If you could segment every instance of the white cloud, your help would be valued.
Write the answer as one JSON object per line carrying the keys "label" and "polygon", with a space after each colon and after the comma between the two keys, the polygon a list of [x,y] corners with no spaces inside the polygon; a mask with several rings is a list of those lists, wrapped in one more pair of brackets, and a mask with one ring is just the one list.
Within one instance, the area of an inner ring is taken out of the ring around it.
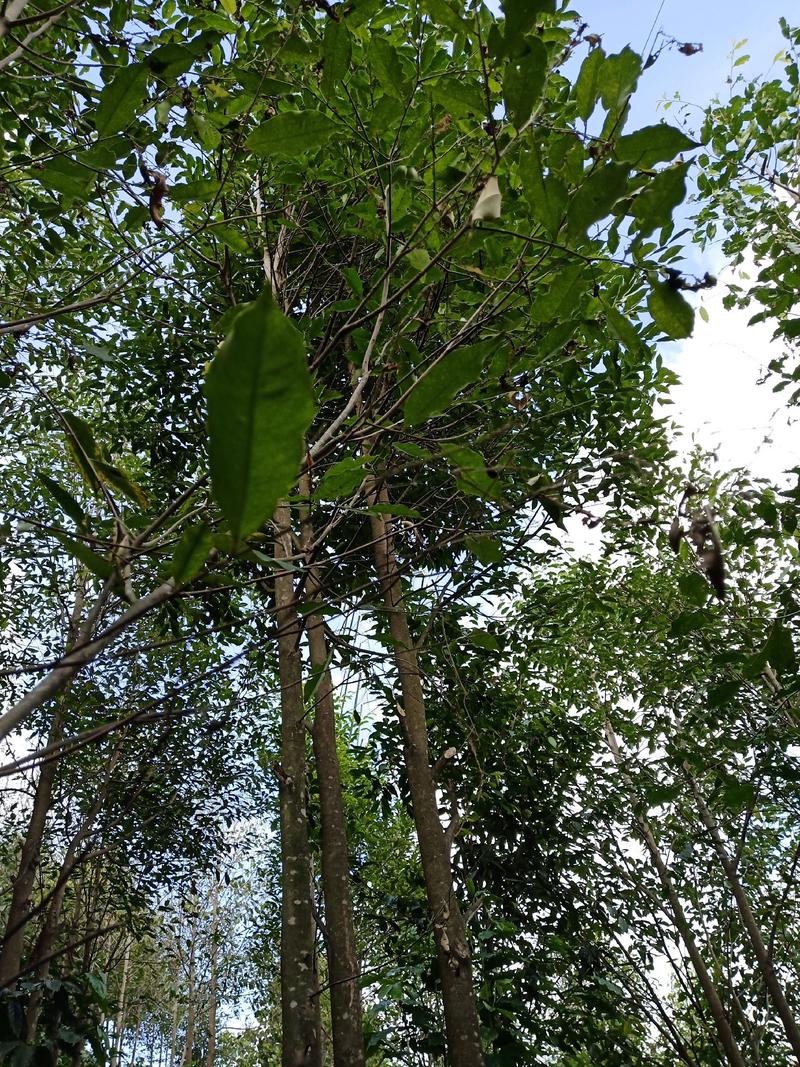
{"label": "white cloud", "polygon": [[[725,310],[722,303],[728,281],[733,280],[732,271],[724,271],[717,287],[703,294],[702,306],[708,311],[708,323],[698,315],[693,336],[681,344],[668,361],[682,381],[670,394],[674,406],[667,409],[682,430],[677,443],[681,452],[690,452],[693,442],[716,451],[721,469],[745,467],[755,475],[779,482],[785,470],[800,463],[800,441],[795,425],[798,416],[784,406],[785,393],[773,393],[774,378],[760,383],[770,361],[783,353],[783,344],[772,340],[773,327],[768,324],[748,325],[748,321],[758,308]],[[756,270],[750,265],[747,272],[752,277]]]}

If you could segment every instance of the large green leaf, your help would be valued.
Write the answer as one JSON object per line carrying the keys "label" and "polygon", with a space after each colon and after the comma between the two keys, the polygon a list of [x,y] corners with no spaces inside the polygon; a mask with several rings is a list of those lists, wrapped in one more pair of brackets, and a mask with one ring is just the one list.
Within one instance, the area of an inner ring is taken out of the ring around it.
{"label": "large green leaf", "polygon": [[37,476],[43,485],[67,515],[74,520],[79,527],[84,528],[86,521],[86,514],[77,500],[54,480],[39,469]]}
{"label": "large green leaf", "polygon": [[566,186],[558,177],[552,174],[545,176],[538,147],[533,147],[521,157],[519,165],[524,194],[530,206],[532,215],[552,235],[557,234],[563,222],[568,198]]}
{"label": "large green leaf", "polygon": [[637,197],[630,213],[638,220],[640,233],[644,236],[650,235],[654,229],[667,225],[672,219],[673,210],[684,200],[686,193],[686,175],[689,163],[669,167],[657,174]]}
{"label": "large green leaf", "polygon": [[583,62],[574,89],[578,117],[585,121],[589,119],[595,107],[601,91],[601,80],[605,54],[601,47],[597,47],[591,50]]}
{"label": "large green leaf", "polygon": [[[421,6],[431,17],[436,24],[446,27],[456,33],[464,33],[468,27],[462,17],[447,0],[422,0]],[[458,7],[463,11],[463,5],[459,4]]]}
{"label": "large green leaf", "polygon": [[249,135],[247,142],[248,146],[256,155],[269,156],[274,154],[295,155],[320,148],[332,135],[336,127],[332,120],[322,112],[313,110],[284,112],[277,115],[263,123]]}
{"label": "large green leaf", "polygon": [[418,425],[434,415],[444,412],[457,394],[466,386],[478,378],[489,350],[486,342],[455,349],[432,367],[430,371],[415,384],[406,401],[404,409],[404,419],[408,426]]}
{"label": "large green leaf", "polygon": [[539,322],[547,322],[560,318],[568,318],[580,313],[584,295],[592,286],[585,262],[580,261],[571,264],[558,271],[549,288],[540,295],[536,295],[531,310],[532,320]]}
{"label": "large green leaf", "polygon": [[485,99],[476,87],[467,85],[452,77],[445,77],[429,84],[429,89],[434,100],[455,115],[481,114],[485,113],[486,107]]}
{"label": "large green leaf", "polygon": [[366,457],[352,456],[345,456],[329,468],[325,473],[315,491],[315,496],[321,500],[334,500],[344,496],[349,496],[360,486],[367,474],[365,467]]}
{"label": "large green leaf", "polygon": [[504,98],[509,115],[515,126],[520,127],[529,119],[543,91],[548,63],[548,53],[544,44],[538,37],[531,40],[529,49],[522,55],[511,59],[506,66],[503,81]]}
{"label": "large green leaf", "polygon": [[671,286],[664,282],[656,282],[648,299],[648,308],[657,326],[668,336],[674,339],[681,339],[691,335],[694,324],[694,311],[690,304]]}
{"label": "large green leaf", "polygon": [[56,537],[72,556],[80,562],[92,573],[104,580],[109,579],[114,571],[114,566],[110,560],[100,556],[82,542],[71,538],[65,535],[56,533]]}
{"label": "large green leaf", "polygon": [[201,571],[205,564],[213,544],[213,534],[207,525],[203,523],[186,528],[174,551],[170,569],[171,573],[179,584],[184,584],[191,580]]}
{"label": "large green leaf", "polygon": [[589,226],[610,214],[615,203],[625,194],[628,184],[629,166],[612,162],[596,168],[587,177],[573,198],[568,211],[568,228],[571,235],[576,237],[585,235]]}
{"label": "large green leaf", "polygon": [[323,73],[320,85],[322,93],[327,97],[331,96],[348,71],[351,57],[352,45],[350,32],[344,20],[329,19],[326,25],[323,42]]}
{"label": "large green leaf", "polygon": [[764,648],[763,653],[773,668],[779,672],[796,670],[797,666],[796,656],[792,639],[790,632],[780,621],[776,621],[773,626]]}
{"label": "large green leaf", "polygon": [[626,46],[621,52],[607,57],[603,65],[600,80],[600,94],[604,107],[610,112],[612,117],[624,106],[636,87],[641,70],[641,57]]}
{"label": "large green leaf", "polygon": [[315,405],[303,336],[277,307],[268,288],[234,320],[230,336],[223,342],[209,369],[206,383],[210,459],[213,493],[230,525],[236,543],[258,528],[271,516],[279,499],[289,491],[296,477],[303,456],[304,436],[314,414]]}
{"label": "large green leaf", "polygon": [[660,162],[669,162],[680,153],[695,148],[699,145],[680,130],[665,123],[659,123],[620,137],[615,148],[615,155],[618,160],[630,162],[639,168],[649,168]]}
{"label": "large green leaf", "polygon": [[108,85],[102,90],[95,116],[95,125],[98,135],[104,136],[124,130],[134,119],[146,95],[149,72],[143,63],[134,63],[119,71]]}

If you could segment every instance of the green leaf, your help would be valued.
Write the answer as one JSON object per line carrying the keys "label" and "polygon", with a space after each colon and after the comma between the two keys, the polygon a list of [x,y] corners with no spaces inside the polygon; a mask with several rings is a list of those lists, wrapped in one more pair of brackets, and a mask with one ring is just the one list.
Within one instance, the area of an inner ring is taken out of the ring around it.
{"label": "green leaf", "polygon": [[568,232],[574,237],[584,237],[589,226],[610,214],[615,203],[625,194],[628,184],[629,166],[612,162],[596,168],[589,174],[572,199],[568,211]]}
{"label": "green leaf", "polygon": [[95,462],[95,469],[105,483],[116,488],[130,500],[146,508],[148,501],[141,488],[131,481],[125,473],[117,466],[99,457]]}
{"label": "green leaf", "polygon": [[615,155],[618,160],[629,162],[640,168],[649,168],[660,162],[669,162],[681,153],[700,146],[680,130],[665,123],[659,123],[655,125],[645,127],[628,135],[620,137],[615,148]]}
{"label": "green leaf", "polygon": [[539,37],[530,40],[530,48],[523,55],[511,59],[506,66],[503,79],[503,90],[506,107],[514,125],[519,128],[530,118],[535,106],[543,92],[548,65],[548,51]]}
{"label": "green leaf", "polygon": [[66,437],[68,449],[88,486],[94,490],[99,490],[100,484],[95,468],[95,464],[99,459],[98,450],[90,427],[83,419],[71,413],[62,412],[62,418],[68,430]]}
{"label": "green leaf", "polygon": [[678,580],[678,585],[681,592],[692,604],[699,607],[705,604],[708,600],[710,591],[708,581],[695,570],[691,570],[681,575]]}
{"label": "green leaf", "polygon": [[493,635],[484,630],[475,628],[469,631],[467,637],[472,644],[489,651],[497,651],[499,647],[497,640]]}
{"label": "green leaf", "polygon": [[398,98],[404,96],[406,91],[406,82],[398,53],[395,47],[388,41],[375,37],[370,44],[370,57],[372,68],[383,89],[390,95]]}
{"label": "green leaf", "polygon": [[467,535],[465,539],[465,548],[484,565],[503,562],[504,556],[502,545],[490,537],[483,535]]}
{"label": "green leaf", "polygon": [[497,480],[488,471],[484,459],[479,452],[467,446],[450,444],[441,444],[441,451],[456,470],[456,483],[461,491],[469,495],[490,499],[499,499],[501,495]]}
{"label": "green leaf", "polygon": [[643,340],[634,326],[627,317],[620,312],[612,305],[604,305],[604,311],[610,332],[615,337],[631,352],[641,351]]}
{"label": "green leaf", "polygon": [[668,283],[656,282],[648,298],[648,308],[656,325],[668,336],[674,339],[689,337],[693,331],[694,321],[694,311],[690,304],[674,289]]}
{"label": "green leaf", "polygon": [[67,515],[74,520],[79,527],[83,528],[86,523],[86,515],[78,501],[55,481],[40,470],[36,472],[38,479]]}
{"label": "green leaf", "polygon": [[365,469],[366,457],[345,457],[334,464],[326,471],[319,483],[314,494],[318,499],[332,501],[344,496],[349,496],[360,486],[367,473]]}
{"label": "green leaf", "polygon": [[490,347],[485,343],[461,347],[449,353],[414,385],[405,403],[404,410],[404,419],[407,426],[418,425],[432,416],[446,411],[451,401],[460,391],[479,377]]}
{"label": "green leaf", "polygon": [[583,61],[574,89],[574,93],[576,100],[578,117],[587,122],[595,107],[601,91],[601,80],[605,54],[602,48],[594,47]]}
{"label": "green leaf", "polygon": [[531,319],[536,322],[546,322],[559,318],[568,318],[580,313],[584,296],[590,287],[589,277],[585,263],[578,262],[563,268],[558,272],[550,286],[543,294],[535,296],[531,311]]}
{"label": "green leaf", "polygon": [[613,116],[624,106],[636,87],[641,70],[641,57],[626,46],[621,52],[607,57],[603,66],[600,84],[600,95],[604,107]]}
{"label": "green leaf", "polygon": [[706,625],[706,614],[702,611],[691,611],[679,614],[672,622],[670,626],[670,635],[674,637],[679,637],[684,636],[701,629]]}
{"label": "green leaf", "polygon": [[319,148],[332,136],[336,128],[334,122],[326,115],[320,111],[309,110],[285,112],[281,113],[263,123],[251,133],[247,140],[248,147],[257,155],[268,156],[275,154],[296,155]]}
{"label": "green leaf", "polygon": [[792,638],[790,632],[780,621],[776,621],[773,625],[763,650],[763,654],[775,670],[781,673],[787,671],[796,671],[797,663]]}
{"label": "green leaf", "polygon": [[170,572],[180,586],[192,580],[204,567],[210,551],[213,545],[213,535],[207,524],[198,524],[186,528],[176,547],[171,561]]}
{"label": "green leaf", "polygon": [[96,175],[85,166],[66,156],[62,156],[50,160],[42,170],[31,172],[31,176],[35,178],[44,188],[52,189],[61,194],[70,201],[87,199],[96,181]]}
{"label": "green leaf", "polygon": [[303,456],[304,437],[315,411],[313,390],[307,366],[304,337],[275,304],[268,288],[260,297],[235,318],[230,336],[223,342],[209,369],[205,389],[208,402],[209,450],[213,493],[230,525],[235,542],[255,531],[273,514],[277,503],[293,485]]}
{"label": "green leaf", "polygon": [[112,80],[101,92],[95,116],[95,125],[98,135],[105,136],[124,130],[134,119],[146,95],[149,72],[143,63],[134,63],[117,72]]}
{"label": "green leaf", "polygon": [[566,186],[559,178],[552,174],[545,177],[538,147],[534,147],[521,157],[519,165],[524,194],[530,206],[532,215],[552,235],[557,234],[564,219],[568,197]]}
{"label": "green leaf", "polygon": [[639,229],[642,236],[648,236],[654,229],[667,225],[672,219],[673,210],[684,200],[686,193],[686,175],[689,164],[685,163],[665,169],[655,176],[635,199],[630,213],[639,221]]}
{"label": "green leaf", "polygon": [[726,706],[736,695],[744,683],[740,680],[732,680],[723,682],[709,689],[707,699],[707,704],[710,710]]}
{"label": "green leaf", "polygon": [[250,244],[246,238],[235,226],[223,224],[214,224],[208,231],[209,235],[224,243],[233,252],[244,254],[250,252]]}
{"label": "green leaf", "polygon": [[377,503],[358,510],[360,514],[383,514],[405,518],[414,519],[422,519],[422,514],[418,511],[400,503]]}
{"label": "green leaf", "polygon": [[72,556],[85,566],[89,571],[104,580],[108,580],[114,572],[114,566],[111,561],[100,556],[83,543],[60,533],[55,533],[56,537]]}
{"label": "green leaf", "polygon": [[456,33],[466,33],[467,26],[460,14],[445,0],[422,0],[421,6],[429,15],[435,24],[446,27]]}
{"label": "green leaf", "polygon": [[513,55],[527,46],[528,40],[525,35],[534,28],[542,13],[552,14],[555,10],[555,0],[503,0],[502,6],[505,19],[504,32],[506,54]]}
{"label": "green leaf", "polygon": [[328,19],[323,40],[323,73],[320,85],[322,93],[327,97],[332,96],[335,88],[342,81],[349,69],[352,49],[352,41],[350,32],[344,20]]}
{"label": "green leaf", "polygon": [[433,99],[453,115],[462,116],[473,114],[484,114],[486,110],[486,101],[476,86],[466,85],[461,81],[453,77],[444,77],[428,84],[429,90]]}

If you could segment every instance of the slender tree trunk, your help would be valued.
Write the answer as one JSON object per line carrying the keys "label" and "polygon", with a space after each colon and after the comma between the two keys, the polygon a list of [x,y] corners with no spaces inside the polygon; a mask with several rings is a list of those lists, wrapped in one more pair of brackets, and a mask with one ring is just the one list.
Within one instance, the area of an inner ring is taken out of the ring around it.
{"label": "slender tree trunk", "polygon": [[130,964],[131,942],[127,943],[125,950],[117,1010],[114,1023],[113,1047],[110,1062],[110,1067],[118,1067],[120,1060],[125,1018],[127,990]]}
{"label": "slender tree trunk", "polygon": [[[334,698],[323,619],[319,614],[306,616],[306,623],[310,660],[315,679],[315,712],[312,733],[313,750],[318,780],[321,823],[321,867],[325,912],[325,932],[330,990],[334,1067],[362,1067],[365,1063],[361,997],[350,884],[350,864],[337,742]],[[307,553],[307,592],[312,601],[322,595],[317,569],[313,564],[310,550],[313,540],[311,520],[307,509],[302,526],[303,545]],[[310,479],[306,475],[300,487],[304,495],[310,495]]]}
{"label": "slender tree trunk", "polygon": [[744,927],[751,942],[765,986],[783,1026],[788,1041],[799,1064],[800,1062],[800,1029],[775,972],[771,957],[754,916],[746,893],[737,873],[736,866],[727,850],[715,818],[706,803],[700,785],[692,773],[688,763],[684,761],[683,768],[695,798],[702,821],[708,832],[736,903]]}
{"label": "slender tree trunk", "polygon": [[[58,760],[50,760],[41,767],[19,865],[12,887],[11,900],[0,952],[0,989],[12,982],[20,971],[32,890],[38,865],[46,821],[51,803],[54,783],[58,766]],[[77,572],[75,598],[69,624],[67,639],[67,653],[72,647],[78,634],[85,601],[86,575],[80,567]],[[48,745],[58,743],[63,732],[63,699],[54,716],[48,738]]]}
{"label": "slender tree trunk", "polygon": [[195,1012],[195,967],[196,963],[195,928],[193,924],[191,935],[187,990],[188,994],[186,1032],[184,1048],[182,1059],[182,1067],[188,1067],[193,1062],[194,1046]]}
{"label": "slender tree trunk", "polygon": [[[405,739],[405,759],[428,902],[432,917],[441,980],[449,1061],[455,1067],[481,1067],[484,1062],[470,956],[463,917],[454,890],[449,847],[439,816],[435,781],[429,759],[425,702],[416,650],[412,641],[402,597],[400,577],[394,553],[390,521],[386,515],[371,515],[371,524],[375,562],[391,636],[395,644],[394,654],[403,702],[400,717]],[[372,495],[384,503],[389,501],[385,489]]]}
{"label": "slender tree trunk", "polygon": [[208,1035],[206,1062],[206,1067],[214,1067],[216,1055],[217,1004],[217,989],[218,977],[217,973],[218,955],[218,917],[219,907],[217,882],[212,885],[212,914],[209,986]]}
{"label": "slender tree trunk", "polygon": [[[319,1011],[315,961],[315,924],[310,890],[311,866],[306,800],[306,740],[300,645],[301,630],[291,572],[278,569],[275,576],[282,725],[280,766],[275,767],[279,782],[282,874],[281,913],[281,971],[282,1067],[320,1067]],[[289,504],[281,503],[276,510],[275,557],[279,562],[293,555]]]}
{"label": "slender tree trunk", "polygon": [[[170,1037],[169,1052],[168,1067],[175,1067],[175,1062],[177,1043],[178,1004],[177,992],[173,996],[173,1004]],[[111,1066],[116,1067],[116,1065]]]}
{"label": "slender tree trunk", "polygon": [[[58,762],[54,760],[44,764],[41,768],[35,791],[33,804],[20,859],[20,864],[12,886],[11,900],[0,955],[0,989],[12,983],[21,969],[23,948],[27,929],[32,892],[40,857],[45,825],[51,802]],[[57,743],[62,735],[62,717],[60,709],[56,714],[48,736],[48,744]]]}
{"label": "slender tree trunk", "polygon": [[[670,905],[676,927],[684,944],[701,987],[727,1060],[734,1067],[747,1067],[732,1031],[728,1017],[718,991],[706,967],[672,879],[661,854],[649,823],[644,815],[637,814],[635,818],[639,829]],[[622,766],[622,758],[617,738],[612,726],[608,721],[605,729],[607,742],[617,767],[620,771],[627,786],[632,790],[634,785]]]}

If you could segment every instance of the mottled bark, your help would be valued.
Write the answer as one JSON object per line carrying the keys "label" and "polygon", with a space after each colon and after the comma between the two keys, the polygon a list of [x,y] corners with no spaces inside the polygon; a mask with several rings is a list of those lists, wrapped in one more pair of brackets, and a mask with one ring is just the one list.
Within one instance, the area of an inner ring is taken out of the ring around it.
{"label": "mottled bark", "polygon": [[[281,763],[275,768],[279,784],[281,843],[281,973],[282,1067],[318,1067],[321,1059],[318,994],[315,961],[315,923],[310,888],[311,866],[306,799],[306,740],[300,645],[301,629],[291,571],[276,570],[275,593],[278,629],[279,674],[281,694]],[[290,507],[284,503],[278,506],[275,519],[278,530],[275,541],[275,557],[280,561],[293,555]]]}
{"label": "mottled bark", "polygon": [[[371,515],[371,524],[375,563],[391,637],[395,643],[394,654],[403,702],[399,712],[405,740],[404,753],[429,908],[431,913],[441,980],[449,1063],[456,1067],[482,1067],[484,1060],[470,954],[463,917],[454,890],[449,847],[439,816],[435,781],[429,758],[425,702],[417,654],[411,636],[402,597],[401,580],[394,553],[391,523],[386,515]],[[382,502],[389,502],[384,490],[373,495]]]}

